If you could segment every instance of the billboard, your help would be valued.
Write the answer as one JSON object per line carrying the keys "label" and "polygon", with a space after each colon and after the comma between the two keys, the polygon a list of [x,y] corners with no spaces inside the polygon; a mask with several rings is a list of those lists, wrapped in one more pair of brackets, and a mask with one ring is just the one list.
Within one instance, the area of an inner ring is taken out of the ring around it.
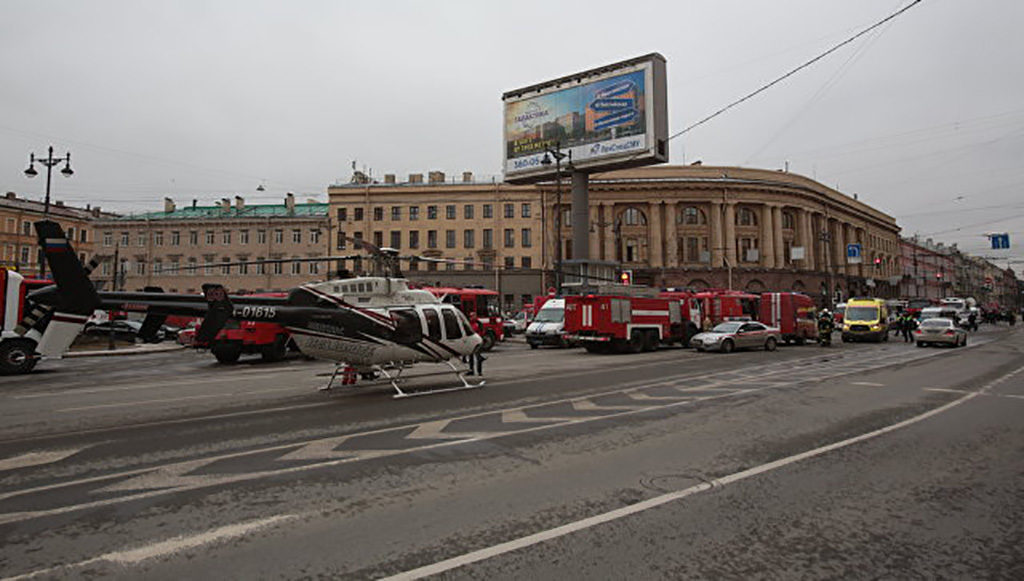
{"label": "billboard", "polygon": [[570,154],[573,167],[579,170],[602,171],[664,162],[668,160],[665,58],[656,53],[647,55],[513,91],[504,93],[503,167],[506,181],[513,183],[530,183],[554,178],[555,166],[540,163],[547,150],[559,150],[567,156],[562,162],[563,167],[568,164]]}

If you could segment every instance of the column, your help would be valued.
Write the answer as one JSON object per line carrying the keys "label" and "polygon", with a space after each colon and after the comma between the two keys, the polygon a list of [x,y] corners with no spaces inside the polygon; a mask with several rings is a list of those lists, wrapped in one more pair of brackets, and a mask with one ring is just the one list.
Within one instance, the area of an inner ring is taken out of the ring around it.
{"label": "column", "polygon": [[604,254],[603,259],[609,261],[615,261],[617,256],[616,246],[618,242],[615,230],[615,224],[616,218],[614,214],[614,204],[608,203],[602,204],[604,228]]}
{"label": "column", "polygon": [[662,224],[662,210],[660,202],[651,202],[649,206],[648,235],[649,263],[652,268],[660,268],[664,266],[662,249],[663,247]]}
{"label": "column", "polygon": [[774,205],[770,208],[772,209],[774,243],[775,255],[775,263],[777,268],[785,268],[785,250],[783,236],[782,207],[779,205]]}
{"label": "column", "polygon": [[769,204],[763,204],[761,214],[761,220],[760,263],[763,267],[771,269],[776,267],[775,258],[775,243],[773,220],[773,207]]}
{"label": "column", "polygon": [[846,246],[845,231],[842,223],[834,219],[834,227],[835,237],[833,250],[835,259],[833,263],[836,267],[835,272],[840,275],[845,274],[846,270]]}
{"label": "column", "polygon": [[665,210],[665,221],[666,231],[665,236],[666,246],[665,266],[671,268],[675,268],[679,266],[678,255],[678,235],[677,222],[679,218],[679,213],[678,202],[673,201],[666,203]]}
{"label": "column", "polygon": [[725,259],[729,265],[736,267],[738,264],[736,256],[735,215],[735,210],[736,202],[726,202],[724,214],[724,237]]}
{"label": "column", "polygon": [[803,263],[804,268],[812,271],[817,269],[815,261],[817,247],[814,233],[812,217],[811,213],[806,210],[800,210],[800,227],[799,236],[800,244],[804,249],[804,253],[805,257]]}
{"label": "column", "polygon": [[601,237],[603,226],[600,226],[601,222],[600,215],[600,203],[591,203],[589,208],[590,222],[588,230],[589,250],[589,257],[595,260],[599,259],[601,254]]}
{"label": "column", "polygon": [[724,247],[722,217],[722,204],[712,201],[710,205],[710,238],[709,242],[711,255],[710,267],[714,268],[719,268],[723,267]]}

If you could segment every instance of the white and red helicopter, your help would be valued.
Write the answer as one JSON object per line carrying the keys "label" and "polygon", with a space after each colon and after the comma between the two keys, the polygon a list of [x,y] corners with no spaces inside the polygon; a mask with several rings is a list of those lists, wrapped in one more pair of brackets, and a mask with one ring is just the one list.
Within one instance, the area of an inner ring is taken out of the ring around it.
{"label": "white and red helicopter", "polygon": [[[395,389],[395,398],[482,387],[485,381],[471,382],[464,377],[470,370],[451,362],[477,353],[483,341],[462,312],[426,291],[410,289],[397,268],[398,253],[360,243],[376,255],[377,275],[305,284],[290,291],[286,297],[230,296],[221,283],[202,284],[203,296],[155,292],[98,292],[58,223],[43,220],[34,224],[56,284],[33,292],[31,296],[45,317],[68,324],[84,324],[86,318],[97,309],[143,312],[147,315],[139,335],[156,332],[168,315],[190,315],[204,318],[195,338],[197,345],[207,345],[229,319],[279,323],[288,329],[300,350],[307,356],[335,362],[335,369],[325,389],[331,389],[340,372],[349,384],[356,374],[365,379],[384,378]],[[415,363],[434,363],[446,366],[461,382],[453,387],[407,392],[400,387],[403,372]],[[354,258],[347,256],[313,259],[331,261]],[[419,260],[440,260],[414,257]]]}

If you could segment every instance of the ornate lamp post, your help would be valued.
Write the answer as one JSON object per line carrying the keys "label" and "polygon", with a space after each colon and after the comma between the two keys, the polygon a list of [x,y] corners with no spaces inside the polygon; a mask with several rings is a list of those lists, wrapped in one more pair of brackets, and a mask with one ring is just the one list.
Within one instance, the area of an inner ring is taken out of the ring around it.
{"label": "ornate lamp post", "polygon": [[[74,173],[70,166],[70,154],[68,151],[64,157],[54,158],[53,155],[54,150],[53,146],[49,146],[47,158],[36,158],[35,153],[30,153],[30,166],[23,172],[28,178],[32,178],[39,174],[33,166],[37,162],[43,164],[46,168],[47,179],[46,184],[44,210],[44,220],[49,218],[50,199],[52,168],[62,162],[66,165],[60,172],[66,177],[71,177]],[[40,250],[39,257],[39,278],[45,278],[46,274],[46,269],[45,256]]]}

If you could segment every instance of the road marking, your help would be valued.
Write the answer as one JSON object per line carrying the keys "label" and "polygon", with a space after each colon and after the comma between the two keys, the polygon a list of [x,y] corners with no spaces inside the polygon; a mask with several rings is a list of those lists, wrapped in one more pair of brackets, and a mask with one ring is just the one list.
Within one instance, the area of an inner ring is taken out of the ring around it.
{"label": "road marking", "polygon": [[43,576],[66,576],[77,570],[104,562],[116,565],[127,566],[137,565],[145,561],[228,540],[246,536],[258,530],[299,518],[297,513],[287,515],[279,515],[259,520],[233,524],[190,536],[185,535],[133,549],[111,552],[86,560],[70,564],[56,566],[6,578],[2,581],[17,581]]}
{"label": "road marking", "polygon": [[76,454],[86,448],[69,449],[38,452],[31,452],[0,460],[0,471],[4,471],[33,466],[54,463]]}
{"label": "road marking", "polygon": [[850,383],[853,385],[866,386],[873,387],[885,387],[885,384],[873,382],[855,381]]}
{"label": "road marking", "polygon": [[[975,393],[977,392],[965,390],[948,389],[938,388],[924,388],[925,391],[952,393],[960,394]],[[1024,395],[1006,394],[990,393],[986,393],[982,395],[1018,399],[1024,399]]]}
{"label": "road marking", "polygon": [[233,396],[237,394],[208,394],[206,395],[189,396],[161,399],[140,401],[138,402],[125,402],[68,408],[56,410],[59,413],[69,413],[88,410],[108,408],[127,407],[160,403],[178,402],[188,400],[218,398]]}
{"label": "road marking", "polygon": [[558,538],[569,534],[640,513],[714,488],[719,488],[808,459],[823,455],[912,425],[953,408],[986,392],[998,383],[1022,371],[1021,367],[991,382],[976,392],[969,392],[958,399],[903,421],[854,437],[754,467],[690,487],[665,494],[634,504],[523,537],[474,551],[449,559],[384,578],[389,581],[410,581],[441,573]]}

